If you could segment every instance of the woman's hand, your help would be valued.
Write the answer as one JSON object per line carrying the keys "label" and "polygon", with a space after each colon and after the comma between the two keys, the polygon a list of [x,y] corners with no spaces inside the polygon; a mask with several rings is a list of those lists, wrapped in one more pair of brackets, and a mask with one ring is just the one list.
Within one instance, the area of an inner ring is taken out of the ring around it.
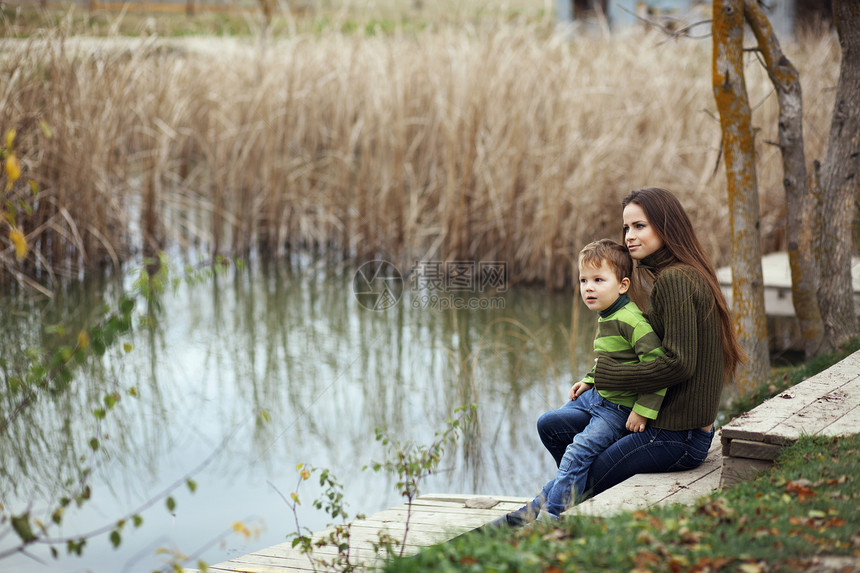
{"label": "woman's hand", "polygon": [[569,391],[568,396],[570,400],[574,400],[580,395],[584,392],[592,388],[593,385],[580,381],[573,385]]}

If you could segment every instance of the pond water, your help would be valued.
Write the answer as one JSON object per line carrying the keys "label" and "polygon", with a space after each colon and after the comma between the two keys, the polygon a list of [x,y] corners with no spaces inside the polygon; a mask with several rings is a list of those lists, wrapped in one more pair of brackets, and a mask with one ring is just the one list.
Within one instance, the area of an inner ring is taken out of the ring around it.
{"label": "pond water", "polygon": [[[135,308],[138,315],[148,317],[151,329],[137,327],[127,341],[78,373],[65,390],[44,394],[17,414],[8,394],[2,403],[4,420],[12,420],[0,438],[3,466],[0,476],[0,502],[15,515],[27,509],[50,524],[51,502],[80,487],[82,468],[90,468],[91,499],[81,507],[69,506],[61,526],[50,527],[50,538],[61,539],[111,526],[119,517],[140,513],[141,527],[125,526],[120,547],[114,550],[106,532],[90,540],[79,557],[52,558],[45,544],[0,560],[3,572],[150,571],[166,563],[158,549],[177,550],[211,564],[285,541],[297,523],[285,499],[298,488],[298,463],[330,469],[342,485],[349,515],[375,512],[402,502],[393,476],[362,469],[386,456],[374,433],[381,426],[395,439],[429,445],[458,406],[477,404],[476,420],[442,458],[438,471],[423,483],[420,491],[531,496],[555,470],[533,429],[539,413],[562,404],[570,382],[588,369],[595,318],[574,295],[496,285],[430,282],[431,266],[405,277],[386,297],[368,302],[353,270],[334,271],[309,264],[236,270],[181,285],[163,296],[159,308]],[[63,322],[72,333],[98,316],[98,307],[116,300],[122,280],[66,289],[52,301],[18,296],[0,301],[3,382],[30,346],[47,346],[58,336],[45,326]],[[311,479],[300,486],[299,525],[316,531],[333,520],[311,506],[319,491]],[[122,398],[102,421],[93,415],[105,394],[115,391]],[[231,529],[238,521],[255,533],[247,538]],[[0,552],[14,542],[14,534],[0,538]],[[95,454],[88,443],[95,436],[102,447]],[[165,491],[169,491],[176,507],[166,508]],[[371,295],[382,283],[370,276]],[[198,487],[192,493],[184,482],[190,477]]]}

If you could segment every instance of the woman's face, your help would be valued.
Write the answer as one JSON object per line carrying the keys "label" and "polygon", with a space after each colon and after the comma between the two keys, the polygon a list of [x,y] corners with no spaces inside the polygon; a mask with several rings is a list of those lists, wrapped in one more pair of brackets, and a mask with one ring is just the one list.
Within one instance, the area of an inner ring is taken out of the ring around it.
{"label": "woman's face", "polygon": [[630,203],[623,209],[623,227],[625,242],[632,258],[636,260],[640,260],[662,248],[663,241],[649,221],[641,206],[635,203]]}

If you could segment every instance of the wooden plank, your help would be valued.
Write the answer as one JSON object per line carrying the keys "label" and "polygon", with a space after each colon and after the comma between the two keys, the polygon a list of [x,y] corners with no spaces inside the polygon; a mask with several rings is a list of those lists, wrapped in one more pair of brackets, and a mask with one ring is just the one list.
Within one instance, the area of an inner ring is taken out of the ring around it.
{"label": "wooden plank", "polygon": [[[241,563],[232,561],[214,565],[208,568],[207,572],[224,573],[277,573],[311,571],[318,571],[321,569],[312,567],[309,561],[305,558],[303,563],[298,561],[294,562],[289,560],[278,563],[272,563],[268,564],[260,563]],[[186,569],[183,573],[187,573]]]}
{"label": "wooden plank", "polygon": [[[276,571],[282,573],[288,571],[310,571],[315,570],[307,556],[302,554],[299,549],[288,548],[275,555],[264,555],[257,552],[247,554],[222,562],[210,565],[208,571],[225,572],[265,572]],[[320,547],[319,554],[329,557],[333,554]],[[189,573],[189,570],[184,570],[184,573]],[[282,546],[287,544],[279,544]]]}
{"label": "wooden plank", "polygon": [[783,447],[773,444],[765,444],[760,442],[740,439],[734,439],[729,441],[728,447],[723,450],[728,451],[727,455],[731,457],[736,457],[769,460],[775,460],[782,448]]}
{"label": "wooden plank", "polygon": [[[860,377],[860,351],[854,353],[832,367],[804,381],[733,420],[722,428],[722,438],[724,445],[731,439],[742,439],[781,444],[786,443],[785,437],[775,433],[777,428],[787,422],[793,415],[814,403],[821,398],[839,389]],[[792,441],[796,436],[787,440]]]}
{"label": "wooden plank", "polygon": [[[296,552],[295,555],[276,557],[262,556],[256,553],[248,554],[236,559],[210,566],[209,571],[223,571],[247,573],[284,573],[288,571],[302,571],[325,570],[320,567],[311,563],[307,556]],[[371,562],[377,557],[364,553],[357,552],[350,556],[350,563],[357,564]],[[331,561],[334,553],[323,554],[320,549],[315,549],[314,553],[324,559]]]}
{"label": "wooden plank", "polygon": [[[460,516],[448,514],[444,514],[411,516],[409,520],[410,525],[421,526],[426,530],[431,530],[432,526],[441,531],[447,528],[456,528],[462,524],[473,527],[477,527],[489,521],[505,514],[507,512],[498,512],[482,516],[478,515],[464,515]],[[386,512],[385,516],[378,518],[374,516],[368,519],[354,522],[353,526],[367,524],[378,524],[381,526],[401,524],[406,523],[406,513],[396,514]],[[400,515],[401,519],[392,518],[396,515]]]}
{"label": "wooden plank", "polygon": [[768,439],[784,443],[793,442],[803,435],[817,435],[834,422],[844,416],[860,403],[860,375],[816,400],[773,429]]}
{"label": "wooden plank", "polygon": [[[509,511],[516,508],[520,507],[532,499],[530,498],[511,498],[511,501],[500,501],[491,508],[487,509],[475,508],[467,508],[462,501],[432,500],[426,500],[422,497],[414,500],[412,504],[413,508],[437,508],[441,511],[448,510],[456,512],[466,510],[478,511],[499,510]],[[406,508],[409,504],[403,503],[393,507],[398,508]]]}
{"label": "wooden plank", "polygon": [[792,388],[768,400],[750,411],[740,415],[722,428],[722,437],[724,444],[730,439],[743,439],[766,442],[768,437],[776,428],[794,415],[800,410],[813,403],[819,398],[833,390],[834,386],[830,380],[823,378],[811,378],[804,382],[803,392],[798,394],[799,385]]}
{"label": "wooden plank", "polygon": [[719,490],[721,479],[721,460],[716,460],[710,470],[703,474],[696,480],[682,487],[675,492],[658,501],[655,505],[661,505],[678,503],[681,504],[693,504],[699,499],[715,491]]}
{"label": "wooden plank", "polygon": [[375,542],[378,538],[377,533],[381,531],[387,533],[399,541],[403,541],[404,532],[406,534],[405,545],[418,545],[423,546],[438,543],[472,529],[480,526],[490,520],[474,518],[470,520],[463,520],[451,523],[409,523],[408,534],[405,522],[395,522],[367,521],[355,522],[351,529],[351,537],[358,539],[369,539]]}
{"label": "wooden plank", "polygon": [[[361,542],[378,543],[379,539],[377,534],[381,532],[389,534],[395,541],[402,542],[404,546],[423,547],[437,544],[454,537],[464,532],[478,527],[481,523],[455,527],[448,526],[443,528],[429,529],[421,526],[415,527],[410,524],[407,534],[405,524],[382,524],[370,522],[366,524],[357,525],[352,530],[352,534]],[[404,532],[406,535],[405,544],[403,540]]]}
{"label": "wooden plank", "polygon": [[[312,570],[313,566],[307,556],[302,554],[298,549],[290,548],[282,552],[284,544],[275,552],[271,548],[242,556],[226,562],[212,566],[212,570],[225,571],[260,572],[265,571]],[[379,527],[353,527],[351,531],[349,555],[351,563],[366,566],[378,561],[385,552],[377,552],[373,545],[378,539],[377,534]],[[412,555],[422,547],[438,543],[453,537],[457,533],[443,534],[433,533],[424,537],[416,536],[410,533],[415,539],[404,546],[403,555]],[[316,557],[330,560],[338,554],[336,547],[326,546],[313,549]],[[395,546],[395,551],[400,552]]]}
{"label": "wooden plank", "polygon": [[506,503],[517,504],[518,507],[529,502],[532,498],[513,496],[485,495],[479,494],[462,494],[440,493],[432,493],[428,494],[422,494],[416,501],[428,503],[436,501],[465,503],[466,501],[477,498],[490,498],[502,503]]}
{"label": "wooden plank", "polygon": [[827,436],[845,436],[854,434],[860,432],[860,404],[847,412],[841,417],[825,427],[820,433]]}
{"label": "wooden plank", "polygon": [[835,377],[846,377],[848,380],[856,378],[860,373],[860,351],[857,351],[827,369],[823,372],[818,374],[827,373],[832,375]]}
{"label": "wooden plank", "polygon": [[[438,516],[442,519],[464,517],[472,517],[483,518],[493,515],[507,513],[507,509],[474,510],[462,508],[459,509],[443,507],[439,508],[424,508],[424,510],[417,510],[414,506],[412,512],[412,517],[421,520],[428,516]],[[406,506],[397,506],[392,508],[382,511],[367,517],[364,519],[387,519],[404,520],[408,513]],[[514,509],[522,506],[516,505]]]}
{"label": "wooden plank", "polygon": [[773,466],[773,462],[765,460],[758,460],[746,458],[737,458],[725,456],[722,461],[720,487],[727,487],[752,478],[759,472],[768,470]]}
{"label": "wooden plank", "polygon": [[[286,544],[280,544],[280,546],[270,547],[231,559],[229,563],[243,563],[274,564],[285,560],[292,561],[301,560],[308,561],[308,557],[300,552],[300,548],[294,548]],[[375,557],[376,553],[372,546],[359,539],[350,539],[350,552],[353,556],[362,558]],[[329,545],[314,548],[313,554],[325,558],[330,558],[338,555],[338,548]]]}

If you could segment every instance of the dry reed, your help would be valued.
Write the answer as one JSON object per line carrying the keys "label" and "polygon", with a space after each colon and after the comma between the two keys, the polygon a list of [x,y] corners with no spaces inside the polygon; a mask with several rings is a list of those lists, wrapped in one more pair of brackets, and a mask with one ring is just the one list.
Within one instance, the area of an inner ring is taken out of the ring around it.
{"label": "dry reed", "polygon": [[[53,273],[76,276],[89,269],[114,266],[159,249],[243,256],[278,257],[300,250],[357,260],[381,255],[407,267],[417,259],[506,261],[512,282],[535,282],[559,289],[571,282],[571,257],[586,241],[605,236],[619,238],[619,201],[630,188],[660,184],[678,193],[717,264],[726,262],[729,233],[722,166],[718,166],[720,133],[710,86],[710,41],[668,42],[658,35],[633,32],[606,38],[568,38],[547,32],[545,25],[508,23],[487,27],[449,27],[435,31],[379,37],[333,33],[299,36],[265,45],[212,39],[207,48],[166,41],[125,44],[115,37],[93,44],[56,35],[24,43],[6,42],[0,48],[0,129],[18,128],[25,173],[40,183],[32,216],[20,219],[35,253],[20,268],[2,236],[2,275]],[[747,81],[754,110],[765,250],[784,247],[782,178],[776,133],[776,99],[760,66],[750,57]],[[817,37],[784,47],[800,70],[804,89],[808,160],[823,157],[840,56],[833,37]],[[50,138],[36,128],[38,119],[51,128]]]}

